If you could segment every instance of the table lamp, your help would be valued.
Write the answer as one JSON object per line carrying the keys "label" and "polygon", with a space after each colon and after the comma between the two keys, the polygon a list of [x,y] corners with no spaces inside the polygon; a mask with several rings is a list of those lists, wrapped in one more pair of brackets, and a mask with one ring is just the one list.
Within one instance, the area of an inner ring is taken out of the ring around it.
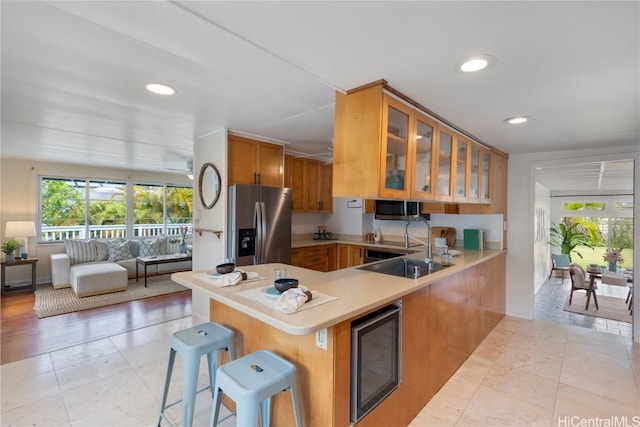
{"label": "table lamp", "polygon": [[9,221],[6,223],[5,234],[6,237],[15,238],[20,241],[20,256],[25,260],[28,256],[28,237],[32,237],[36,236],[35,223],[32,221]]}

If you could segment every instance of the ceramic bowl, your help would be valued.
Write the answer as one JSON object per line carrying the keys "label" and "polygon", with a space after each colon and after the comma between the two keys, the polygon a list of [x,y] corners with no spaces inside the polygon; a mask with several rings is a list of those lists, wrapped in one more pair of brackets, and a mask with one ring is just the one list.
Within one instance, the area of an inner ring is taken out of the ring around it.
{"label": "ceramic bowl", "polygon": [[233,272],[235,268],[235,263],[225,263],[216,266],[216,271],[221,274],[225,274]]}
{"label": "ceramic bowl", "polygon": [[297,279],[289,278],[282,278],[280,279],[276,279],[274,282],[274,288],[280,292],[283,292],[289,289],[298,287],[298,285],[299,281]]}

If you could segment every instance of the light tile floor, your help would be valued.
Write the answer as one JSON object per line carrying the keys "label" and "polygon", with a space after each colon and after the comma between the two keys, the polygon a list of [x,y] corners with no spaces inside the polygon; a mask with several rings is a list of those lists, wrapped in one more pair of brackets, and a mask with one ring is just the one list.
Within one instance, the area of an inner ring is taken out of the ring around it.
{"label": "light tile floor", "polygon": [[411,423],[411,427],[434,426],[596,426],[614,425],[625,426],[640,425],[640,344],[632,343],[630,338],[581,327],[538,319],[534,321],[505,317],[445,385]]}
{"label": "light tile floor", "polygon": [[[597,330],[618,335],[631,337],[632,333],[631,323],[602,318],[564,311],[563,308],[570,291],[571,285],[570,279],[558,276],[546,281],[538,291],[535,297],[535,302],[534,315],[536,319],[544,319],[553,321]],[[620,298],[625,301],[628,291],[627,287],[614,286],[598,283],[597,295]],[[620,306],[624,308],[624,303],[621,301]]]}
{"label": "light tile floor", "polygon": [[[629,338],[545,320],[530,321],[506,317],[499,324],[410,425],[416,427],[428,426],[507,425],[571,426],[571,417],[582,419],[625,417],[631,425],[633,416],[640,417],[640,345],[631,343]],[[192,326],[191,316],[57,351],[1,366],[1,426],[156,426],[168,348],[170,333]],[[194,426],[208,426],[212,400],[207,393],[200,393],[197,400]],[[177,356],[170,398],[176,400],[180,394],[181,358]],[[179,407],[169,409],[169,416],[176,425],[180,425],[181,411]],[[201,366],[200,387],[207,383],[204,357]],[[235,417],[230,417],[222,426],[235,425]]]}

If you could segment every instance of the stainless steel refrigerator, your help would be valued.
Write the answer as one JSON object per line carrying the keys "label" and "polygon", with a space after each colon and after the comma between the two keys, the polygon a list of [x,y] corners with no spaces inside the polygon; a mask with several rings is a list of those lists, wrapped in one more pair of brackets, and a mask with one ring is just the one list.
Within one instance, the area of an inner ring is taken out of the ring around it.
{"label": "stainless steel refrigerator", "polygon": [[291,189],[244,184],[237,184],[229,187],[227,254],[238,266],[279,262],[289,264],[291,260]]}

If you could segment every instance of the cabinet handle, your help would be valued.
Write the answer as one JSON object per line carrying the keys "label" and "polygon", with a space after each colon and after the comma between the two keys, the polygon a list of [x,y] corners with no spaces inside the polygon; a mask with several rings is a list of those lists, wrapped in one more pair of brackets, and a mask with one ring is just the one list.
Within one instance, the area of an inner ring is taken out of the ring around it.
{"label": "cabinet handle", "polygon": [[261,174],[259,173],[257,173],[257,184],[260,185],[261,183]]}

